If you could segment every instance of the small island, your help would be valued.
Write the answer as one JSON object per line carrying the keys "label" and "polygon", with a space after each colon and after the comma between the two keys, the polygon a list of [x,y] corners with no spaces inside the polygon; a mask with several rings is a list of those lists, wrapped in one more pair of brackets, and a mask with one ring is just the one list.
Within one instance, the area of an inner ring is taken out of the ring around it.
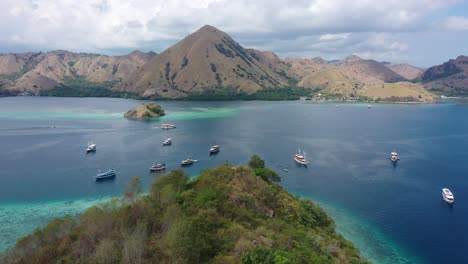
{"label": "small island", "polygon": [[144,103],[134,109],[130,110],[126,113],[125,113],[124,117],[129,118],[153,118],[160,117],[165,115],[165,113],[161,106],[157,104],[153,103]]}
{"label": "small island", "polygon": [[244,264],[263,263],[342,263],[365,264],[369,263],[352,243],[336,232],[334,222],[319,205],[308,199],[302,199],[288,192],[278,184],[282,177],[266,166],[263,159],[254,154],[247,166],[226,164],[203,170],[198,178],[192,178],[182,170],[175,170],[155,180],[146,194],[142,193],[141,178],[133,177],[126,189],[124,197],[91,208],[77,216],[68,216],[53,220],[46,226],[19,240],[15,247],[0,256],[0,263],[186,263],[240,263]]}

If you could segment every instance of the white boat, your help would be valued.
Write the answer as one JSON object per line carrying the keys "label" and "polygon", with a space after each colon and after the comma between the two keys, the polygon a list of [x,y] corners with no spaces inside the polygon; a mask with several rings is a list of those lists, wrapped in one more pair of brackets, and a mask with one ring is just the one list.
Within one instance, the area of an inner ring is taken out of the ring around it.
{"label": "white boat", "polygon": [[165,170],[166,168],[166,164],[162,163],[164,164],[154,164],[150,167],[150,171],[158,171]]}
{"label": "white boat", "polygon": [[163,146],[171,145],[172,143],[172,139],[171,138],[167,138],[163,143]]}
{"label": "white boat", "polygon": [[370,109],[371,107],[371,105],[368,105],[367,108]]}
{"label": "white boat", "polygon": [[98,173],[95,177],[96,180],[99,180],[112,178],[116,176],[116,174],[114,170],[111,169],[107,171],[102,173]]}
{"label": "white boat", "polygon": [[454,196],[451,191],[447,188],[443,188],[442,190],[442,194],[443,200],[450,204],[452,204],[454,201]]}
{"label": "white boat", "polygon": [[309,165],[309,163],[306,158],[306,153],[304,152],[301,153],[301,149],[300,151],[299,149],[297,154],[295,154],[294,159],[298,164],[307,166],[308,163]]}
{"label": "white boat", "polygon": [[87,146],[86,152],[91,152],[96,151],[96,144],[95,144],[91,142],[89,143],[88,144],[88,148]]}
{"label": "white boat", "polygon": [[401,159],[398,157],[398,153],[396,152],[391,152],[391,156],[390,158],[392,162],[396,162]]}
{"label": "white boat", "polygon": [[209,151],[211,153],[209,154],[214,154],[219,152],[220,151],[220,147],[219,145],[215,145],[211,147]]}
{"label": "white boat", "polygon": [[195,161],[196,163],[196,160],[190,159],[186,159],[181,161],[181,166],[187,166],[192,165]]}
{"label": "white boat", "polygon": [[161,128],[164,129],[172,129],[176,128],[176,125],[175,124],[171,124],[165,123],[161,125]]}

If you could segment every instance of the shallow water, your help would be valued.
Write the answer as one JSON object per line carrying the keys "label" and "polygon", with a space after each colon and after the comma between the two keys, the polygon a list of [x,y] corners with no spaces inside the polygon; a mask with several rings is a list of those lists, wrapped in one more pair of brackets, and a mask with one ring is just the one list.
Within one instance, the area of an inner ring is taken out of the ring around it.
{"label": "shallow water", "polygon": [[[149,174],[148,169],[152,162],[166,162],[169,169],[178,168],[180,160],[187,158],[198,159],[197,163],[185,170],[195,176],[204,168],[221,164],[226,161],[234,164],[245,163],[251,154],[258,154],[266,159],[267,165],[277,170],[283,177],[282,185],[290,191],[317,200],[335,219],[339,231],[358,246],[364,255],[376,263],[466,263],[468,258],[459,253],[468,246],[468,203],[464,203],[468,195],[468,180],[465,175],[468,170],[468,123],[464,121],[468,113],[468,105],[458,100],[436,105],[373,105],[371,109],[359,104],[313,104],[306,102],[159,102],[168,113],[165,117],[148,121],[129,120],[122,118],[124,112],[138,105],[142,101],[104,98],[77,98],[18,97],[0,99],[0,145],[4,148],[0,155],[0,250],[12,246],[15,240],[55,217],[77,213],[111,196],[119,196],[131,176],[140,175],[146,187],[158,174]],[[291,159],[298,148],[305,149],[311,162],[308,169],[297,167]],[[114,181],[95,183],[93,177],[99,169],[105,170],[115,168],[118,174]],[[456,204],[450,209],[441,199],[441,187],[450,187],[455,194]],[[389,161],[389,153],[392,149],[399,152],[401,160],[395,168]],[[94,141],[98,145],[97,153],[85,155],[87,141]],[[158,128],[162,122],[175,122],[178,129],[164,131]],[[223,148],[218,155],[208,156],[208,148],[216,143]],[[165,137],[173,138],[173,146],[161,147]]]}

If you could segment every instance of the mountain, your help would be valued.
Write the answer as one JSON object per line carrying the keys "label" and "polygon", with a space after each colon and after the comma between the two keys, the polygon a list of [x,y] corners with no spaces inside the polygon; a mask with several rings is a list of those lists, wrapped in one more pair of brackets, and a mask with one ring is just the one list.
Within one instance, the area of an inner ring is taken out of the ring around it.
{"label": "mountain", "polygon": [[117,86],[115,90],[140,94],[146,97],[162,97],[177,98],[218,89],[228,89],[234,93],[245,93],[250,94],[265,88],[275,88],[288,86],[287,65],[274,54],[245,49],[225,33],[214,27],[206,25],[169,48],[151,60],[143,67],[135,72],[126,80]]}
{"label": "mountain", "polygon": [[84,87],[90,83],[115,83],[127,78],[128,76],[156,55],[153,53],[143,53],[139,51],[135,51],[125,56],[110,56],[81,53],[77,53],[61,50],[57,50],[45,53],[40,52],[36,53],[8,54],[0,55],[0,89],[7,89],[11,91],[24,92],[41,92],[53,89],[59,87],[67,86],[69,82],[77,83],[82,82]]}
{"label": "mountain", "polygon": [[423,68],[417,67],[406,63],[400,64],[385,63],[386,68],[387,67],[398,74],[409,80],[412,80],[417,78],[426,70]]}
{"label": "mountain", "polygon": [[374,60],[365,60],[355,55],[351,55],[339,61],[328,62],[320,58],[306,59],[297,59],[289,58],[284,60],[291,65],[291,68],[300,78],[298,86],[306,88],[319,89],[321,94],[330,98],[339,98],[352,99],[363,98],[380,101],[401,102],[434,102],[435,96],[425,90],[421,84],[415,84],[410,82],[403,76],[390,69],[386,63],[381,63]]}
{"label": "mountain", "polygon": [[273,100],[296,99],[302,96],[309,96],[319,92],[328,98],[370,100],[400,102],[433,102],[437,97],[431,91],[448,95],[468,95],[467,57],[461,56],[442,65],[432,67],[426,70],[407,64],[393,64],[389,62],[380,62],[351,55],[341,60],[327,61],[319,57],[310,59],[300,58],[290,58],[282,59],[272,52],[244,48],[224,32],[207,24],[159,54],[136,51],[124,56],[109,56],[96,54],[76,53],[60,50],[43,53],[0,54],[0,95],[12,95],[25,92],[54,96],[111,96],[156,99],[160,98],[175,99],[211,100],[216,99],[266,99]]}
{"label": "mountain", "polygon": [[171,263],[313,263],[364,264],[369,263],[352,244],[335,231],[335,223],[320,206],[308,199],[301,199],[271,181],[280,179],[275,172],[263,166],[264,161],[258,158],[248,163],[255,169],[244,166],[233,166],[226,163],[216,168],[204,169],[197,178],[192,179],[181,169],[159,177],[152,183],[148,194],[141,195],[141,178],[134,177],[126,189],[125,197],[89,209],[78,217],[68,216],[51,221],[48,225],[19,240],[13,249],[0,256],[1,263]]}
{"label": "mountain", "polygon": [[423,72],[420,79],[428,90],[439,93],[449,96],[468,96],[468,56],[460,56],[455,59],[452,59],[446,62],[441,65],[434,66],[429,68]]}

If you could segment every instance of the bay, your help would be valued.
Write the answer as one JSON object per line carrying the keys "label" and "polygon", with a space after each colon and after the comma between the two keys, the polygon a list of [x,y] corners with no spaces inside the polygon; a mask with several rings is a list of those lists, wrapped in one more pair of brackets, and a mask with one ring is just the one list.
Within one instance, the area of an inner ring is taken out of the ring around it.
{"label": "bay", "polygon": [[[335,219],[339,231],[358,246],[363,254],[375,263],[467,263],[468,259],[462,252],[468,245],[468,180],[468,121],[468,104],[462,100],[449,100],[433,105],[374,105],[369,109],[364,104],[315,104],[304,101],[283,102],[243,101],[227,102],[200,102],[160,101],[168,116],[148,122],[124,119],[122,114],[143,101],[107,98],[77,98],[13,97],[0,99],[0,233],[0,251],[14,245],[15,240],[55,217],[82,212],[86,208],[122,194],[125,185],[132,176],[141,176],[145,187],[162,174],[150,174],[148,168],[154,162],[165,162],[170,170],[179,168],[181,159],[192,158],[199,161],[192,166],[184,169],[195,178],[203,169],[227,162],[234,164],[246,163],[251,155],[258,154],[266,160],[266,164],[281,174],[283,186],[290,192],[317,200]],[[96,183],[93,177],[98,171],[111,168],[117,171],[116,180]],[[298,148],[305,150],[311,163],[308,168],[298,167],[292,159]],[[444,186],[454,191],[455,203],[451,208],[441,200],[441,190]],[[396,167],[392,166],[388,156],[392,150],[398,151],[401,159]],[[97,153],[85,154],[87,141],[94,141],[97,145]],[[217,155],[209,156],[208,149],[213,144],[221,145],[221,152]],[[175,122],[178,128],[171,130],[158,129],[163,122]],[[173,139],[173,146],[162,147],[162,143],[167,136]]]}

